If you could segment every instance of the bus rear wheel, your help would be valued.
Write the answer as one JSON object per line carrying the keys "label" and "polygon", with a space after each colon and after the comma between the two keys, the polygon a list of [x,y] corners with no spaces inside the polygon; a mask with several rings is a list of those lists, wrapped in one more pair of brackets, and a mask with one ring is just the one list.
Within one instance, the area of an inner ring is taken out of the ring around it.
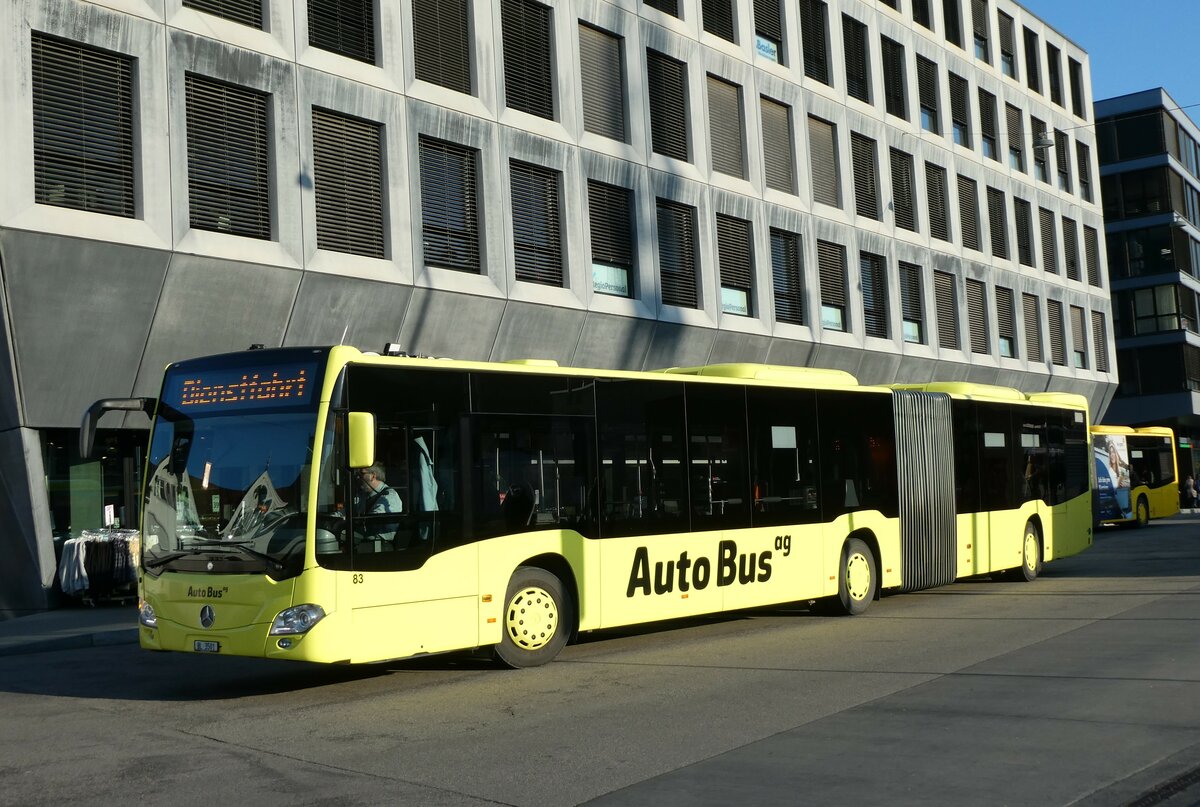
{"label": "bus rear wheel", "polygon": [[543,665],[554,659],[565,645],[570,634],[573,615],[570,597],[566,594],[562,583],[555,575],[541,568],[524,566],[517,569],[510,581],[506,595],[502,621],[503,637],[494,652],[498,660],[509,667],[517,669]]}
{"label": "bus rear wheel", "polygon": [[1144,496],[1138,498],[1136,509],[1136,528],[1142,528],[1148,526],[1150,519],[1148,504],[1147,500]]}
{"label": "bus rear wheel", "polygon": [[856,615],[865,612],[875,597],[878,584],[878,578],[875,558],[869,547],[859,538],[849,538],[843,551],[839,573],[839,589],[837,598],[834,604],[839,612],[848,615]]}
{"label": "bus rear wheel", "polygon": [[1043,566],[1040,534],[1036,525],[1031,521],[1026,524],[1023,540],[1023,559],[1021,567],[1014,574],[1015,579],[1030,582],[1034,581],[1040,573]]}

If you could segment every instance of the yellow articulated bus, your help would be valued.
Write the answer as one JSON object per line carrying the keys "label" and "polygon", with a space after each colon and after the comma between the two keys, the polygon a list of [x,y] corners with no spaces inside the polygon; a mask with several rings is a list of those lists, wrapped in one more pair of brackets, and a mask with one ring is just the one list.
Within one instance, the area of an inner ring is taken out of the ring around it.
{"label": "yellow articulated bus", "polygon": [[1046,561],[1078,553],[1093,542],[1087,402],[1078,396],[959,384],[867,388],[843,372],[741,364],[637,372],[560,368],[550,362],[483,363],[381,355],[337,347],[259,350],[180,362],[168,367],[159,399],[99,400],[84,418],[81,438],[85,452],[99,414],[111,408],[154,412],[140,550],[140,643],[149,649],[328,662],[360,663],[487,647],[507,666],[546,664],[578,632],[796,601],[820,600],[841,613],[858,614],[883,592],[920,590],[987,573],[1033,581]]}
{"label": "yellow articulated bus", "polygon": [[1180,511],[1180,493],[1173,431],[1165,427],[1149,427],[1137,428],[1095,425],[1091,428],[1096,478],[1095,502],[1097,523],[1112,524],[1134,524],[1139,527],[1146,526],[1150,520],[1174,515]]}

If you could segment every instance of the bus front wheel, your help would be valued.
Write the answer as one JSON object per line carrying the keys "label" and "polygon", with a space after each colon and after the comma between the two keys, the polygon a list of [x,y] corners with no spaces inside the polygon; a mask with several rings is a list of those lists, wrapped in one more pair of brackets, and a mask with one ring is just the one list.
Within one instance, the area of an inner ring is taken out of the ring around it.
{"label": "bus front wheel", "polygon": [[539,666],[553,660],[565,645],[571,630],[572,611],[570,598],[565,592],[562,582],[553,574],[543,569],[531,566],[518,568],[511,579],[507,591],[502,622],[503,634],[501,641],[495,648],[495,654],[499,661],[512,668],[523,668]]}
{"label": "bus front wheel", "polygon": [[1031,521],[1026,524],[1023,539],[1023,558],[1021,567],[1015,573],[1016,579],[1031,582],[1035,580],[1041,572],[1043,563],[1042,556],[1040,535],[1036,525]]}
{"label": "bus front wheel", "polygon": [[875,559],[872,552],[865,542],[857,538],[849,538],[843,551],[839,573],[839,588],[836,605],[841,613],[848,615],[856,615],[866,611],[876,594],[878,579]]}
{"label": "bus front wheel", "polygon": [[1143,496],[1138,498],[1136,509],[1136,524],[1137,528],[1142,528],[1147,526],[1150,520],[1150,516],[1147,499]]}

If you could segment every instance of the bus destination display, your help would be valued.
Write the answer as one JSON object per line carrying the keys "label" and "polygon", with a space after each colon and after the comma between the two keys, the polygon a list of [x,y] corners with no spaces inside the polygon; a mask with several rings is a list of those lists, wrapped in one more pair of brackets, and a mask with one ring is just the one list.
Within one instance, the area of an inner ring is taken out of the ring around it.
{"label": "bus destination display", "polygon": [[316,366],[311,363],[290,362],[264,367],[212,368],[178,375],[170,379],[164,392],[166,402],[180,411],[221,410],[260,406],[302,406],[308,404],[312,397],[311,385]]}

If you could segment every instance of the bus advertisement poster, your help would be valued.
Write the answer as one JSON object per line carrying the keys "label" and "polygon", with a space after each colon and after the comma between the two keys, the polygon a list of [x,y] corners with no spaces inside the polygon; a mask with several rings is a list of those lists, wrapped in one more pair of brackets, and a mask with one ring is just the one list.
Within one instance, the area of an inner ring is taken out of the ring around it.
{"label": "bus advertisement poster", "polygon": [[1133,517],[1130,492],[1130,471],[1127,441],[1125,435],[1093,435],[1093,444],[1097,484],[1096,492],[1099,517],[1103,520],[1116,519],[1129,519]]}

